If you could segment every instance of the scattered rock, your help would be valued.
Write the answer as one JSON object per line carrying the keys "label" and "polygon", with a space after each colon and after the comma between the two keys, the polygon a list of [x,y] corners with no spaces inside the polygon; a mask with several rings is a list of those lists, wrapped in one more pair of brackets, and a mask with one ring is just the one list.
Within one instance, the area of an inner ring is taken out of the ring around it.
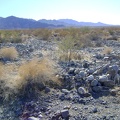
{"label": "scattered rock", "polygon": [[45,88],[45,93],[49,93],[50,92],[50,88],[48,87]]}
{"label": "scattered rock", "polygon": [[115,86],[115,82],[111,80],[107,80],[103,82],[103,86],[110,87],[111,88]]}
{"label": "scattered rock", "polygon": [[89,63],[88,62],[84,62],[83,65],[84,68],[88,68],[89,67]]}
{"label": "scattered rock", "polygon": [[39,120],[39,118],[34,117],[30,117],[26,120]]}
{"label": "scattered rock", "polygon": [[108,80],[108,76],[106,75],[101,75],[103,76],[99,76],[99,80],[97,81],[101,82],[104,82]]}
{"label": "scattered rock", "polygon": [[93,80],[91,83],[92,88],[93,86],[97,86],[98,84],[98,80]]}
{"label": "scattered rock", "polygon": [[99,112],[98,111],[96,107],[93,109],[93,113]]}
{"label": "scattered rock", "polygon": [[62,110],[61,113],[62,117],[64,118],[68,118],[69,116],[69,110],[65,109],[66,110]]}
{"label": "scattered rock", "polygon": [[78,89],[78,93],[81,95],[85,95],[87,92],[85,88],[83,87],[79,87]]}
{"label": "scattered rock", "polygon": [[71,92],[66,89],[62,89],[61,91],[67,95],[69,93]]}
{"label": "scattered rock", "polygon": [[93,81],[94,80],[94,76],[93,75],[89,75],[87,78],[87,81]]}
{"label": "scattered rock", "polygon": [[101,86],[96,86],[92,87],[92,90],[95,92],[99,92],[103,89],[102,88]]}

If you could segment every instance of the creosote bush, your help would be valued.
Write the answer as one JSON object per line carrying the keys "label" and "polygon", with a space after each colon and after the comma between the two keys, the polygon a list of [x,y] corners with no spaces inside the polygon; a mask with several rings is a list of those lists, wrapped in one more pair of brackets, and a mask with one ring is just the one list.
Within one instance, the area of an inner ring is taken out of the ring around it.
{"label": "creosote bush", "polygon": [[18,57],[18,53],[16,49],[14,47],[10,47],[6,48],[8,47],[4,47],[0,49],[0,58],[8,60],[14,60]]}
{"label": "creosote bush", "polygon": [[70,61],[72,58],[72,54],[76,48],[75,43],[76,43],[76,39],[71,36],[66,36],[63,40],[58,43],[58,45],[61,58],[63,54],[64,58],[65,56],[67,60]]}

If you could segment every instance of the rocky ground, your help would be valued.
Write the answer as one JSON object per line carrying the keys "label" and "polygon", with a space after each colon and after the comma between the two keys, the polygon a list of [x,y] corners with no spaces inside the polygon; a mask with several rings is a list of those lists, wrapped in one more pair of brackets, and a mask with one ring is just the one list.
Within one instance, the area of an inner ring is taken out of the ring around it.
{"label": "rocky ground", "polygon": [[[19,57],[14,63],[19,65],[22,61],[31,59],[35,57],[41,58],[45,56],[50,57],[54,60],[56,64],[55,66],[58,70],[55,76],[60,79],[63,83],[62,87],[53,88],[46,86],[44,90],[40,92],[40,96],[36,99],[33,98],[25,100],[21,99],[18,100],[17,98],[13,101],[9,103],[2,104],[0,107],[0,119],[3,120],[120,120],[120,62],[120,42],[112,40],[104,41],[101,40],[102,47],[94,47],[82,48],[78,51],[85,57],[80,61],[71,61],[69,62],[65,61],[63,62],[59,61],[56,52],[57,47],[55,42],[44,41],[31,39],[23,43],[18,43],[16,44],[12,43],[0,44],[0,48],[4,46],[10,46],[8,47],[14,46],[19,53]],[[113,49],[109,54],[107,52],[103,53],[104,49],[103,44]],[[7,61],[7,63],[11,62]]]}

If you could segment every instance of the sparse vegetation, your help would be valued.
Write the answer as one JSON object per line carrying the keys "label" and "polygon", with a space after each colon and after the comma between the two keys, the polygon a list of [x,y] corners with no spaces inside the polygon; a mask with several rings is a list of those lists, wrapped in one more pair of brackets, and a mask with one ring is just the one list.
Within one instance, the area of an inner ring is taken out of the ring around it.
{"label": "sparse vegetation", "polygon": [[[23,42],[31,37],[43,40],[51,40],[51,39],[53,36],[54,38],[53,33],[57,33],[57,38],[62,39],[63,39],[67,36],[72,36],[73,38],[77,38],[77,39],[82,37],[83,36],[87,36],[87,39],[92,40],[104,39],[105,40],[118,40],[116,36],[119,35],[120,31],[119,27],[106,27],[98,28],[86,27],[83,27],[79,28],[70,28],[54,29],[38,29],[22,30],[0,30],[0,43],[12,42],[13,43],[19,43]],[[81,40],[80,38],[79,40]]]}
{"label": "sparse vegetation", "polygon": [[[18,111],[20,113],[17,117],[26,119],[30,116],[37,113],[36,110],[43,112],[43,120],[44,118],[44,105],[46,110],[47,103],[50,103],[54,110],[60,106],[55,106],[57,102],[61,104],[61,101],[67,100],[72,103],[81,102],[77,100],[79,96],[84,100],[84,96],[88,98],[93,95],[99,97],[99,96],[103,98],[107,95],[118,95],[114,90],[112,94],[111,92],[112,89],[117,86],[119,87],[120,82],[120,70],[119,61],[120,57],[119,52],[119,43],[118,39],[120,34],[120,28],[92,28],[85,27],[81,28],[75,28],[53,29],[19,30],[14,30],[10,31],[6,30],[0,31],[0,61],[3,63],[0,63],[0,100],[1,106],[8,102],[10,110],[15,113],[15,118]],[[96,99],[92,98],[89,103],[85,100],[85,104],[92,104]],[[116,41],[112,41],[114,36],[117,37]],[[76,95],[77,99],[72,96]],[[66,106],[66,103],[62,102],[65,106]],[[57,101],[53,102],[54,98]],[[21,39],[15,39],[19,37]],[[22,41],[24,43],[18,43]],[[107,97],[105,101],[109,99]],[[43,110],[42,107],[41,102],[43,105]],[[17,103],[20,106],[16,106]],[[111,37],[112,39],[107,39]],[[105,88],[105,93],[103,92]],[[71,107],[69,110],[71,111]],[[87,112],[89,113],[89,109]],[[98,104],[101,105],[101,103]],[[37,109],[40,108],[40,110]]]}

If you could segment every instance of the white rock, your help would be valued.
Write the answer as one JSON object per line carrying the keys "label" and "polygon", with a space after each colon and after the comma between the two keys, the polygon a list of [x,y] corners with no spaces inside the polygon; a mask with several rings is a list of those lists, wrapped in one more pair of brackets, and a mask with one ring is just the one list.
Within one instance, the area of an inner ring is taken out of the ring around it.
{"label": "white rock", "polygon": [[102,82],[103,82],[108,80],[108,76],[106,75],[101,75],[103,76],[99,76],[99,80],[97,81]]}
{"label": "white rock", "polygon": [[29,117],[28,120],[39,120],[39,118],[33,117]]}

